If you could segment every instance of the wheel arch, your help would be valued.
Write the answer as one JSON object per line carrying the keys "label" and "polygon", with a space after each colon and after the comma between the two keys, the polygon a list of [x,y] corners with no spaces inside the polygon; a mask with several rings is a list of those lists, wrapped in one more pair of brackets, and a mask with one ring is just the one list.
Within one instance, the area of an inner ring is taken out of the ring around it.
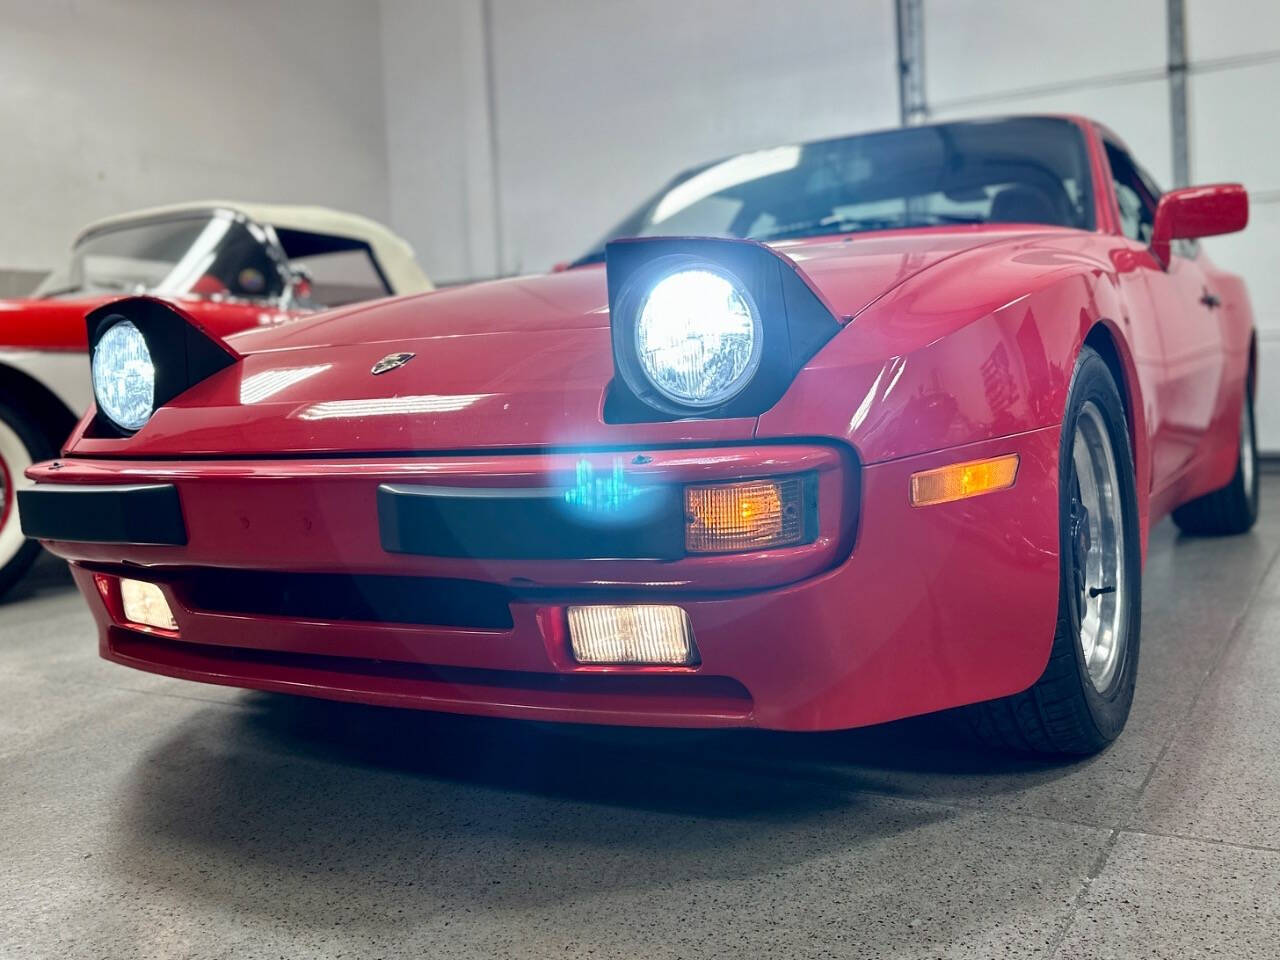
{"label": "wheel arch", "polygon": [[1135,410],[1134,383],[1127,370],[1114,334],[1104,321],[1098,320],[1086,334],[1082,345],[1094,349],[1107,364],[1118,386],[1126,417],[1129,423],[1130,441],[1136,450],[1137,443]]}
{"label": "wheel arch", "polygon": [[76,424],[78,417],[53,391],[25,372],[6,363],[0,363],[0,399],[11,403],[17,412],[29,415],[30,420],[48,438],[51,448],[59,452]]}
{"label": "wheel arch", "polygon": [[1097,319],[1088,330],[1081,345],[1095,350],[1107,365],[1117,385],[1126,418],[1134,466],[1143,559],[1145,560],[1149,529],[1150,499],[1152,470],[1144,403],[1132,357],[1122,336],[1104,319]]}
{"label": "wheel arch", "polygon": [[1257,332],[1254,328],[1250,333],[1250,338],[1247,371],[1247,382],[1251,400],[1256,404],[1257,378]]}

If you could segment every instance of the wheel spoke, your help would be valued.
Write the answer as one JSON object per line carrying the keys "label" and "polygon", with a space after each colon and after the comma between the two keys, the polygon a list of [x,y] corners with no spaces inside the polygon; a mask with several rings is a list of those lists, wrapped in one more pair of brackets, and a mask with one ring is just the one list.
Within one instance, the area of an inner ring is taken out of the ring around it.
{"label": "wheel spoke", "polygon": [[1072,552],[1080,647],[1090,680],[1100,692],[1108,689],[1124,656],[1127,601],[1124,578],[1124,529],[1117,458],[1101,410],[1092,402],[1085,403],[1078,418],[1072,453],[1077,482],[1068,525],[1072,538]]}

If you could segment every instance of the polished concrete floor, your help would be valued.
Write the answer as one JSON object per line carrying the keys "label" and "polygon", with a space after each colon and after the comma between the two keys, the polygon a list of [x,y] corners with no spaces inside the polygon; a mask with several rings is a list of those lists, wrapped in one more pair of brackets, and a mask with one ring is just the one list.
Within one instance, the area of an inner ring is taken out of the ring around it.
{"label": "polished concrete floor", "polygon": [[936,718],[838,735],[634,733],[458,719],[239,692],[153,677],[99,662],[88,617],[62,569],[50,561],[0,609],[0,958],[15,957],[467,957],[667,958],[719,957],[1176,957],[1280,958],[1280,532],[1280,477],[1268,476],[1262,524],[1248,537],[1217,541],[1181,539],[1167,522],[1155,533],[1146,575],[1144,639],[1137,702],[1126,734],[1111,750],[1086,762],[1046,764],[990,756],[966,747]]}

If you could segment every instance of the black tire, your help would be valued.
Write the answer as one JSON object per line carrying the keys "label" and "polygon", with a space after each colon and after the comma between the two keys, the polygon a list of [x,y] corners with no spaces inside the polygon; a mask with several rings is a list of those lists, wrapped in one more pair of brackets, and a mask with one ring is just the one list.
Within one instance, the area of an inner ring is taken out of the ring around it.
{"label": "black tire", "polygon": [[[1087,755],[1099,751],[1115,740],[1125,726],[1132,702],[1137,673],[1140,641],[1141,567],[1133,460],[1122,400],[1108,366],[1093,349],[1085,347],[1073,372],[1060,443],[1059,496],[1060,568],[1058,617],[1048,664],[1036,684],[1021,693],[966,708],[973,732],[986,745],[1021,752]],[[1123,545],[1117,552],[1123,568],[1126,599],[1117,617],[1125,632],[1109,682],[1100,691],[1090,678],[1081,643],[1078,567],[1070,519],[1077,480],[1073,450],[1082,412],[1088,402],[1101,416],[1116,466]]]}
{"label": "black tire", "polygon": [[1186,534],[1197,536],[1216,536],[1241,534],[1250,530],[1257,520],[1259,508],[1258,495],[1258,457],[1251,384],[1246,389],[1243,401],[1238,460],[1233,478],[1225,487],[1202,496],[1179,507],[1173,513],[1174,523]]}
{"label": "black tire", "polygon": [[15,484],[20,481],[22,473],[29,464],[49,459],[56,454],[54,446],[42,429],[5,401],[0,399],[0,485],[4,488],[0,497],[0,597],[8,592],[26,573],[40,553],[38,542],[20,538],[20,525],[13,490]]}

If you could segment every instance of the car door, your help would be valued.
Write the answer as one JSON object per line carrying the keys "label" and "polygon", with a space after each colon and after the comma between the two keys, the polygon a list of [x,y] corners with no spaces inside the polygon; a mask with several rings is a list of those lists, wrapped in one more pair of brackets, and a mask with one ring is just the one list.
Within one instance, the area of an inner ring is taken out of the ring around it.
{"label": "car door", "polygon": [[1152,444],[1153,490],[1174,481],[1200,453],[1212,421],[1223,374],[1224,344],[1217,304],[1199,260],[1199,245],[1193,242],[1175,241],[1168,264],[1164,264],[1148,250],[1161,191],[1119,143],[1104,139],[1122,229],[1125,236],[1147,250],[1138,260],[1145,268],[1140,271],[1160,343],[1162,375],[1157,378],[1156,421]]}

